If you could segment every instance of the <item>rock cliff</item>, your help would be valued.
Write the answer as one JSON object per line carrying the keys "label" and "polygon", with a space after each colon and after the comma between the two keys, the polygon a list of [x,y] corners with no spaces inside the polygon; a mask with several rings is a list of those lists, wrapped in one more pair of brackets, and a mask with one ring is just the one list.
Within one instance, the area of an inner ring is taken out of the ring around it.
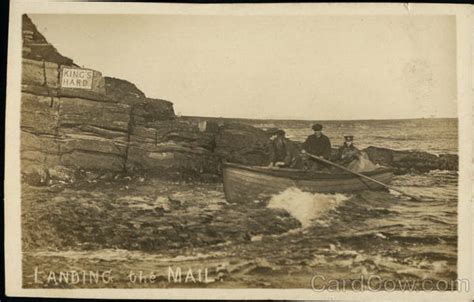
{"label": "rock cliff", "polygon": [[[218,122],[211,120],[178,118],[175,114],[172,103],[165,100],[149,98],[133,84],[124,80],[104,76],[98,71],[90,69],[92,80],[91,89],[67,88],[60,84],[64,68],[80,70],[73,60],[60,54],[37,29],[28,16],[24,14],[22,31],[23,45],[21,116],[21,159],[23,175],[34,184],[44,184],[54,177],[73,179],[70,175],[65,176],[63,171],[95,171],[100,173],[145,171],[156,174],[171,173],[188,176],[218,178],[222,160],[253,165],[268,165],[268,153],[269,135],[264,131],[251,126],[233,122]],[[392,166],[403,172],[413,168],[420,171],[435,169],[457,169],[457,156],[436,156],[431,154],[409,153],[372,147],[367,150],[371,159],[376,162]]]}
{"label": "rock cliff", "polygon": [[48,177],[36,177],[44,174],[58,175],[57,170],[64,171],[63,166],[75,170],[127,172],[142,170],[155,173],[175,172],[198,175],[216,175],[219,171],[222,158],[227,158],[236,162],[257,164],[266,158],[265,145],[268,139],[264,132],[248,126],[231,124],[220,126],[212,122],[179,119],[175,115],[172,103],[165,100],[149,98],[133,84],[125,80],[102,76],[99,71],[92,70],[92,89],[64,88],[60,84],[63,68],[79,68],[72,59],[62,56],[38,31],[28,16],[23,15],[23,26],[22,104],[21,109],[21,156],[23,173],[32,174],[43,183]]}

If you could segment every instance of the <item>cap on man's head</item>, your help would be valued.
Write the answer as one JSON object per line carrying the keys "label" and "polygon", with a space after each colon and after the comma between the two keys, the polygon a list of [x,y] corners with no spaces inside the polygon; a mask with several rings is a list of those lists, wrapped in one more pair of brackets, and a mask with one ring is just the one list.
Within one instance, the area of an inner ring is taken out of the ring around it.
{"label": "cap on man's head", "polygon": [[348,141],[353,141],[354,136],[352,135],[344,135],[345,140]]}
{"label": "cap on man's head", "polygon": [[323,128],[324,127],[320,124],[314,124],[312,127],[313,130],[316,131],[321,131]]}

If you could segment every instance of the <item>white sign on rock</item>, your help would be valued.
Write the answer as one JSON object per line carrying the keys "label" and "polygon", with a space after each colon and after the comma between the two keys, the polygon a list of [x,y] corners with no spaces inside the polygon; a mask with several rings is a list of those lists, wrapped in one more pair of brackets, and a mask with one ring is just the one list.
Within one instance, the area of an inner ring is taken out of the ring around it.
{"label": "white sign on rock", "polygon": [[71,68],[62,68],[61,85],[62,88],[71,88],[88,89],[92,89],[93,74],[92,70],[85,69]]}

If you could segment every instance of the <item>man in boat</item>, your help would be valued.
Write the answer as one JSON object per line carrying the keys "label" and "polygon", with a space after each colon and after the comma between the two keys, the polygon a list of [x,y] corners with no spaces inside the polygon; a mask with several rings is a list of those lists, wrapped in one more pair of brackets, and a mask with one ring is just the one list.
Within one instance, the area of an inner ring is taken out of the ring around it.
{"label": "man in boat", "polygon": [[285,130],[278,129],[271,133],[272,134],[271,138],[272,140],[270,146],[270,162],[269,167],[278,167],[297,168],[299,161],[299,152],[298,148],[295,143],[291,141],[285,137]]}
{"label": "man in boat", "polygon": [[336,161],[340,164],[347,167],[350,170],[356,172],[363,172],[372,171],[378,168],[378,166],[374,164],[369,160],[368,156],[365,152],[361,152],[353,143],[354,137],[353,135],[345,135],[344,138],[345,140],[343,144],[338,150],[336,158]]}
{"label": "man in boat", "polygon": [[354,160],[358,159],[360,157],[361,153],[359,149],[354,146],[353,141],[353,135],[345,135],[344,137],[344,141],[343,145],[339,148],[336,157],[336,161],[345,166],[346,166]]}
{"label": "man in boat", "polygon": [[[312,127],[314,134],[308,136],[308,137],[302,146],[303,154],[309,153],[309,154],[329,159],[331,158],[331,143],[329,138],[322,133],[323,126],[320,124],[314,124]],[[304,168],[308,170],[324,170],[328,169],[328,166],[310,157],[306,156],[305,155]]]}

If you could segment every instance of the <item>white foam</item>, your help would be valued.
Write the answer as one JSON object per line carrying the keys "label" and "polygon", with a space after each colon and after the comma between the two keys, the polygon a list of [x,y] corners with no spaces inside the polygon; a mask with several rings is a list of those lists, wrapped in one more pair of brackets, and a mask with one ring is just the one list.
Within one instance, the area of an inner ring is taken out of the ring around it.
{"label": "white foam", "polygon": [[278,208],[283,209],[290,213],[294,217],[300,221],[303,227],[308,227],[314,219],[319,217],[323,214],[336,207],[343,201],[348,199],[348,196],[341,194],[328,194],[304,192],[295,187],[291,187],[271,198],[268,204],[268,208]]}
{"label": "white foam", "polygon": [[78,259],[93,259],[109,261],[122,261],[139,260],[159,262],[176,262],[191,261],[225,257],[229,254],[220,251],[207,253],[198,253],[191,255],[180,255],[170,258],[164,256],[158,253],[151,253],[140,251],[134,251],[122,249],[99,249],[101,250],[83,251],[76,251],[72,250],[66,251],[38,251],[26,253],[35,257],[60,257]]}

